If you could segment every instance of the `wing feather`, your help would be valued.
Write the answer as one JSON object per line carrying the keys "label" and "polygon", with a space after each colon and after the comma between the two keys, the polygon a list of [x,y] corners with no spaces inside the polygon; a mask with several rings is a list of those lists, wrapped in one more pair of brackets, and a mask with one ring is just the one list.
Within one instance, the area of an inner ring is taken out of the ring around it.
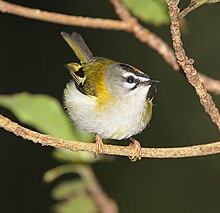
{"label": "wing feather", "polygon": [[81,85],[79,84],[83,85],[85,81],[86,77],[85,77],[83,73],[83,75],[78,72],[82,71],[82,66],[76,63],[70,63],[65,65],[64,65],[66,69],[68,69],[70,72],[73,78],[73,80],[77,83],[75,84]]}

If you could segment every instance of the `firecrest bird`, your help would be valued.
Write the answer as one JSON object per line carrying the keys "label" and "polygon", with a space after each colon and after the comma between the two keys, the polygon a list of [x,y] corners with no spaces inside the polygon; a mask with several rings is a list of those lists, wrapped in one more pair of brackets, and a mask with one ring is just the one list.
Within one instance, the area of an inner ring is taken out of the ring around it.
{"label": "firecrest bird", "polygon": [[141,159],[141,147],[139,142],[130,136],[138,134],[145,129],[151,118],[152,114],[152,99],[148,98],[148,93],[151,86],[158,82],[157,80],[152,80],[144,73],[130,65],[114,61],[110,59],[99,57],[94,57],[81,37],[78,33],[74,32],[71,35],[64,32],[60,33],[72,49],[81,63],[71,63],[64,65],[70,72],[73,78],[72,82],[68,83],[64,92],[64,103],[72,120],[81,128],[91,133],[96,133],[97,154],[102,153],[103,146],[102,139],[113,139],[120,140],[129,138],[133,143],[135,152],[131,158],[132,160]]}

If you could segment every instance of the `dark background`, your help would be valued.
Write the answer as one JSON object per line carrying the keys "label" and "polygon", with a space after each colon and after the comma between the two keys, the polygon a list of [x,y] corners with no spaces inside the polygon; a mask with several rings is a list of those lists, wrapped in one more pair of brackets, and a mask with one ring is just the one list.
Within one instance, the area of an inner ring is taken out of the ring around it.
{"label": "dark background", "polygon": [[[63,90],[70,77],[62,65],[76,59],[60,35],[61,31],[71,32],[76,31],[82,34],[88,45],[95,55],[106,57],[131,64],[144,71],[154,79],[160,80],[158,91],[154,99],[155,104],[153,118],[149,126],[143,133],[136,137],[146,147],[173,147],[200,144],[219,140],[219,132],[208,116],[204,111],[194,90],[187,82],[184,76],[173,71],[157,53],[144,44],[135,39],[133,35],[125,32],[90,29],[57,25],[0,13],[0,24],[1,28],[0,37],[0,94],[10,94],[25,91],[33,93],[44,93],[55,97],[62,101]],[[173,213],[180,212],[218,212],[220,204],[220,155],[202,157],[179,159],[143,159],[133,164],[126,157],[117,157],[112,163],[98,163],[93,166],[100,182],[108,194],[117,201],[121,212],[125,213],[136,212],[148,212],[152,213],[165,212]],[[49,194],[52,186],[43,184],[42,177],[44,172],[59,163],[51,157],[52,148],[42,147],[16,137],[12,134],[0,129],[0,211],[14,213],[34,212],[48,213],[53,202]],[[219,80],[220,22],[220,4],[215,4],[202,7],[187,16],[188,32],[183,35],[184,45],[188,56],[194,59],[197,70]],[[13,2],[30,7],[70,14],[95,17],[117,18],[112,7],[108,1],[99,0],[63,1],[54,0],[40,1],[24,1]],[[156,27],[146,25],[171,45],[169,26]],[[18,120],[7,110],[0,108],[0,113],[16,121]],[[220,96],[213,96],[217,106],[220,107]],[[130,142],[121,142],[126,145]]]}

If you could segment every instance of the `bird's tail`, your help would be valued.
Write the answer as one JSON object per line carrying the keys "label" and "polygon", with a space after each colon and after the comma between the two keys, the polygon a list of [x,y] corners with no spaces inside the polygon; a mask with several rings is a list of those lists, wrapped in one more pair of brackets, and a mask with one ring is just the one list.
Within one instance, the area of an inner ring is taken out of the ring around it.
{"label": "bird's tail", "polygon": [[93,59],[93,55],[85,43],[83,39],[79,33],[73,32],[71,35],[65,32],[61,32],[61,34],[62,36],[72,49],[76,55],[79,60],[83,63],[91,61]]}

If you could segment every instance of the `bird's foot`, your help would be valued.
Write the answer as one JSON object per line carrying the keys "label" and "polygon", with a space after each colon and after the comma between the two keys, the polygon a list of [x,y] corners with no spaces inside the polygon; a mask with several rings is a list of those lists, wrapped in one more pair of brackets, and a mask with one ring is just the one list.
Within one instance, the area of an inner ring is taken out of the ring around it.
{"label": "bird's foot", "polygon": [[130,144],[135,151],[134,155],[130,156],[129,159],[134,162],[137,160],[141,160],[142,154],[141,147],[140,143],[136,140],[134,138],[130,137],[129,139],[133,142]]}
{"label": "bird's foot", "polygon": [[95,138],[96,142],[96,151],[95,155],[96,157],[101,153],[103,152],[103,146],[102,137],[97,134]]}

